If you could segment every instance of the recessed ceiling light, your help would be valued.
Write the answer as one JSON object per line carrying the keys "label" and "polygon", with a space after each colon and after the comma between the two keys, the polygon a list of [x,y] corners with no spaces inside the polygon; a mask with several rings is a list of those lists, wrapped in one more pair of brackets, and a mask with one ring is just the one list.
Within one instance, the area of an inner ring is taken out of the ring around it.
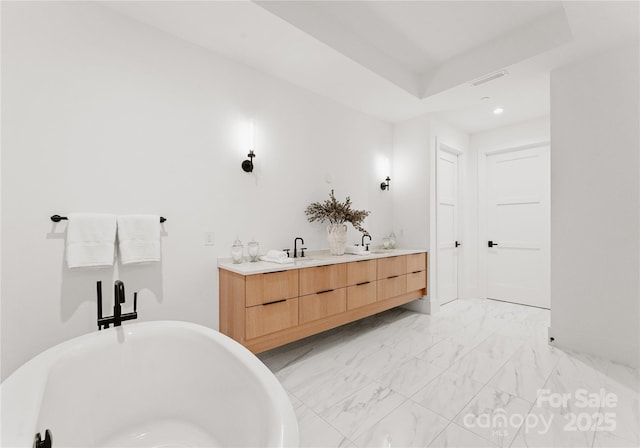
{"label": "recessed ceiling light", "polygon": [[499,115],[503,113],[504,111],[505,110],[501,107],[498,107],[494,109],[493,112],[495,115]]}

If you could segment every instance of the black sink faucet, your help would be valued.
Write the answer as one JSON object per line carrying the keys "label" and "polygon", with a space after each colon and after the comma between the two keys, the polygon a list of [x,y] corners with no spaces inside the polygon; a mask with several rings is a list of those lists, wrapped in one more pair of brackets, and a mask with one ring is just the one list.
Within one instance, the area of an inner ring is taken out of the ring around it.
{"label": "black sink faucet", "polygon": [[[302,245],[304,245],[304,241],[303,238],[299,237],[296,237],[294,241],[294,252],[293,257],[296,258],[298,257],[297,243],[299,239]],[[307,248],[301,248],[302,253],[300,257],[304,257],[304,250]]]}
{"label": "black sink faucet", "polygon": [[97,322],[99,330],[108,328],[112,323],[114,327],[120,326],[122,322],[133,319],[137,319],[137,292],[134,292],[134,301],[133,312],[122,314],[121,304],[125,302],[125,294],[124,283],[118,279],[114,284],[114,307],[113,316],[102,317],[102,286],[101,281],[97,281]]}
{"label": "black sink faucet", "polygon": [[369,245],[371,242],[371,237],[368,233],[364,233],[361,240],[362,246],[365,246],[365,245],[364,241],[365,237],[369,238],[369,242],[366,246],[366,248],[367,252],[369,249]]}

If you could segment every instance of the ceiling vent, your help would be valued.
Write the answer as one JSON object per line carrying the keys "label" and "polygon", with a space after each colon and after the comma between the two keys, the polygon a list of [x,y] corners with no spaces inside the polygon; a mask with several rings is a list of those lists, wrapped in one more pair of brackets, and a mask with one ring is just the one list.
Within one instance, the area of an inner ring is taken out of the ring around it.
{"label": "ceiling vent", "polygon": [[502,71],[495,72],[478,79],[475,80],[470,83],[473,86],[478,86],[494,80],[502,77],[508,74],[509,73],[505,70],[500,70]]}

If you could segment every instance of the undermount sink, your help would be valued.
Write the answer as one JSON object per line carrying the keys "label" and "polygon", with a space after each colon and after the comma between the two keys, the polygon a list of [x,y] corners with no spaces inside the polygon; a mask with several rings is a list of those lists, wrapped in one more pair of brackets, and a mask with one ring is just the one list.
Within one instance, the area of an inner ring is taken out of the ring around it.
{"label": "undermount sink", "polygon": [[371,252],[366,250],[364,246],[355,245],[353,246],[346,246],[345,248],[345,252],[346,254],[359,255],[365,255],[371,253]]}

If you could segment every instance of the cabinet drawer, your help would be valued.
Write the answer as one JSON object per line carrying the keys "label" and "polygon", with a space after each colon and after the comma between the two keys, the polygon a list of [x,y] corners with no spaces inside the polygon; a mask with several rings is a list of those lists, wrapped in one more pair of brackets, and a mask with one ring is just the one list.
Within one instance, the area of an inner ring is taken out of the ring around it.
{"label": "cabinet drawer", "polygon": [[335,289],[346,287],[346,263],[339,264],[300,269],[299,271],[300,279],[300,284],[299,295],[302,296]]}
{"label": "cabinet drawer", "polygon": [[399,275],[401,276],[386,278],[387,279],[378,280],[377,284],[377,300],[383,300],[403,294],[407,292],[407,275]]}
{"label": "cabinet drawer", "polygon": [[347,265],[347,286],[356,285],[360,283],[374,281],[376,280],[377,272],[376,270],[377,264],[376,260],[368,260],[366,261],[361,261],[349,263]]}
{"label": "cabinet drawer", "polygon": [[409,273],[426,270],[426,253],[420,253],[416,254],[407,255],[407,268],[406,272]]}
{"label": "cabinet drawer", "polygon": [[288,270],[279,272],[251,275],[246,277],[245,289],[246,287],[245,306],[248,307],[273,302],[279,300],[293,298],[298,296],[298,270]]}
{"label": "cabinet drawer", "polygon": [[376,301],[377,295],[377,282],[373,281],[362,284],[348,287],[347,290],[347,309],[349,310],[373,303]]}
{"label": "cabinet drawer", "polygon": [[382,258],[377,260],[377,278],[380,279],[406,274],[407,270],[407,264],[406,256],[397,256],[395,257]]}
{"label": "cabinet drawer", "polygon": [[341,288],[321,293],[304,296],[299,298],[299,317],[300,325],[309,322],[346,311],[346,288]]}
{"label": "cabinet drawer", "polygon": [[295,326],[298,324],[298,298],[250,307],[245,309],[245,333],[246,339],[250,339]]}
{"label": "cabinet drawer", "polygon": [[409,292],[424,289],[426,288],[426,271],[418,271],[420,272],[415,272],[407,274],[406,278],[407,288],[407,292]]}

